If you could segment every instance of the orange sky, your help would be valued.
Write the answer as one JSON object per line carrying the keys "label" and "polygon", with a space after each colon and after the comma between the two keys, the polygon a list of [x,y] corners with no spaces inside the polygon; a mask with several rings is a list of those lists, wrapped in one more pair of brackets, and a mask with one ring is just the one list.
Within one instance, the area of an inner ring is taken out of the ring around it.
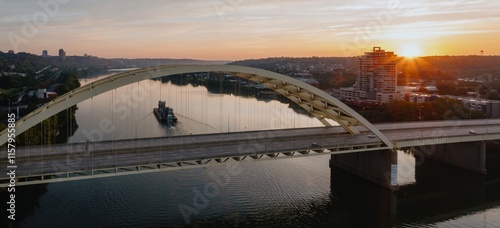
{"label": "orange sky", "polygon": [[500,17],[498,13],[500,1],[470,0],[437,1],[425,0],[404,1],[400,0],[375,1],[367,0],[338,1],[324,0],[278,0],[274,1],[252,0],[153,0],[142,3],[138,1],[118,1],[99,1],[53,0],[40,2],[51,2],[56,4],[43,5],[35,1],[0,1],[0,50],[6,51],[11,49],[39,54],[45,49],[49,51],[49,55],[56,55],[59,48],[64,48],[68,55],[78,55],[89,54],[101,57],[150,58],[185,58],[231,60],[280,56],[351,56],[370,51],[372,46],[380,46],[387,51],[394,51],[399,55],[468,55],[479,54],[482,49],[485,55],[500,55]]}

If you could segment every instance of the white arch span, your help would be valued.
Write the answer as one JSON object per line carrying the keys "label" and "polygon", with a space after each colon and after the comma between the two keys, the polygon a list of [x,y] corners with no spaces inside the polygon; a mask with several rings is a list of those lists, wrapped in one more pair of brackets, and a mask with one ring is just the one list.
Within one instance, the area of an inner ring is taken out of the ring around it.
{"label": "white arch span", "polygon": [[[56,98],[25,116],[16,122],[16,134],[18,135],[46,119],[74,105],[103,93],[120,87],[126,85],[144,80],[166,76],[186,73],[205,72],[223,72],[258,83],[281,94],[302,107],[318,119],[326,126],[331,126],[326,119],[330,119],[338,123],[347,131],[352,134],[360,133],[355,126],[364,126],[386,144],[386,146],[392,149],[393,145],[391,141],[369,122],[353,110],[343,103],[324,92],[306,83],[297,80],[288,76],[265,70],[248,67],[232,65],[165,65],[139,69],[116,74],[96,81],[76,89]],[[7,143],[7,128],[0,133],[0,145]]]}

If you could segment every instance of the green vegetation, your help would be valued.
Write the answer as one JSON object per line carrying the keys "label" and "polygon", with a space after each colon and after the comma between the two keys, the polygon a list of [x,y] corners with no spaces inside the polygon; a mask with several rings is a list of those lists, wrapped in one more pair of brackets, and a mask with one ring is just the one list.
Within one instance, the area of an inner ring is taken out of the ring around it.
{"label": "green vegetation", "polygon": [[337,70],[330,72],[314,72],[312,73],[314,78],[320,83],[320,89],[351,87],[356,81],[356,75],[348,72],[344,69],[345,70]]}
{"label": "green vegetation", "polygon": [[62,72],[60,76],[56,81],[56,83],[60,83],[60,85],[54,91],[61,95],[66,93],[76,88],[80,87],[80,83],[78,80],[79,75],[79,71],[75,70],[71,70],[73,71],[66,71]]}
{"label": "green vegetation", "polygon": [[417,58],[420,60],[418,63],[421,67],[425,69],[425,66],[431,66],[435,73],[438,70],[442,72],[442,74],[451,76],[454,79],[459,77],[466,78],[473,78],[486,77],[490,75],[496,78],[500,77],[500,65],[498,64],[500,61],[500,56],[430,56],[426,57]]}
{"label": "green vegetation", "polygon": [[78,127],[74,115],[77,109],[75,105],[69,109],[61,112],[56,115],[49,118],[45,120],[33,127],[29,129],[17,137],[17,141],[16,144],[20,146],[31,145],[47,145],[66,142],[69,136],[73,135]]}
{"label": "green vegetation", "polygon": [[41,123],[29,129],[17,137],[16,145],[48,145],[56,143],[56,138],[58,131],[58,120],[57,116],[52,116]]}
{"label": "green vegetation", "polygon": [[259,68],[268,70],[291,76],[295,73],[300,72],[310,72],[313,78],[319,82],[319,87],[322,89],[349,87],[355,83],[356,79],[356,71],[350,70],[351,69],[355,69],[357,61],[355,57],[320,57],[302,58],[280,57],[278,58],[257,59],[247,60],[243,60],[230,63],[231,64]]}
{"label": "green vegetation", "polygon": [[371,109],[356,108],[355,110],[371,122],[375,123],[386,122],[398,122],[417,121],[421,118],[422,121],[442,120],[463,119],[472,119],[487,118],[481,111],[470,111],[458,100],[447,98],[439,98],[432,101],[423,103],[418,103],[401,100],[392,100],[387,104]]}
{"label": "green vegetation", "polygon": [[0,94],[8,94],[14,91],[16,90],[12,88],[10,89],[1,89],[0,87]]}
{"label": "green vegetation", "polygon": [[[76,121],[74,115],[77,109],[75,105],[67,110],[61,112],[45,120],[41,123],[29,129],[17,137],[17,145],[33,145],[61,143],[67,141],[68,136],[72,135],[76,131],[77,127]],[[60,83],[56,90],[60,95],[77,88],[81,86],[77,78],[79,74],[79,71],[75,70],[62,71],[60,76],[56,80],[52,79],[42,82],[41,84],[46,83],[50,84],[55,83]],[[24,115],[35,110],[38,106],[48,102],[53,98],[42,99],[40,100],[36,98],[30,98],[24,101],[28,103],[28,108],[22,111],[21,115]]]}
{"label": "green vegetation", "polygon": [[68,69],[79,69],[83,72],[79,75],[83,77],[104,72],[111,68],[120,68],[145,67],[157,65],[176,64],[219,64],[228,63],[225,61],[205,61],[189,59],[122,59],[124,58],[110,59],[100,58],[92,56],[68,56],[63,61],[56,56],[43,57],[38,55],[22,52],[13,54],[11,53],[5,53],[0,51],[0,72],[16,72],[29,74],[33,74],[42,69],[49,66],[65,70]]}
{"label": "green vegetation", "polygon": [[21,146],[30,145],[47,145],[66,142],[69,136],[73,135],[76,130],[78,126],[74,117],[77,107],[73,106],[66,110],[61,112],[45,120],[33,127],[29,129],[17,137],[16,144]]}
{"label": "green vegetation", "polygon": [[23,87],[24,83],[23,82],[23,77],[22,77],[18,75],[7,75],[9,76],[4,76],[0,77],[0,88],[4,89],[8,89],[17,88]]}

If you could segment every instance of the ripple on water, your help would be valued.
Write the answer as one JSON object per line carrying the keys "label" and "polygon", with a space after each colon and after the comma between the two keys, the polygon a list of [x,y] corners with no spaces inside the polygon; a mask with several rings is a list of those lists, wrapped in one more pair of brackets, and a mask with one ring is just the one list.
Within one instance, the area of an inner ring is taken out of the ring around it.
{"label": "ripple on water", "polygon": [[[208,226],[224,224],[231,226],[241,225],[254,226],[323,226],[348,224],[359,215],[353,214],[352,209],[337,205],[339,200],[331,196],[330,183],[330,172],[327,158],[319,156],[315,157],[244,163],[240,163],[241,173],[235,176],[231,176],[227,186],[219,189],[218,195],[208,199],[208,203],[201,208],[194,206],[193,201],[196,196],[195,191],[203,193],[206,186],[217,182],[212,178],[213,174],[227,171],[225,164],[213,166],[203,169],[191,169],[107,178],[50,184],[46,185],[47,191],[39,198],[40,204],[33,215],[22,222],[23,227],[65,227],[68,223],[75,227],[150,227],[183,226],[187,224],[184,216],[179,209],[179,205],[185,205],[197,211],[186,217],[192,223]],[[437,218],[408,221],[397,226],[406,227],[456,227],[462,224],[469,226],[500,227],[500,211],[498,202],[496,208],[488,209],[473,214],[461,213],[461,217],[444,216],[444,220]]]}

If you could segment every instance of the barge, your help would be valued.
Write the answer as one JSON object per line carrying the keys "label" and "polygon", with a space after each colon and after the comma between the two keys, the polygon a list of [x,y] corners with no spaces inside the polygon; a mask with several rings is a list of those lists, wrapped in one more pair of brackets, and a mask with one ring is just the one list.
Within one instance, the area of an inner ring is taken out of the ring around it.
{"label": "barge", "polygon": [[169,126],[173,126],[176,124],[177,120],[177,118],[174,113],[173,108],[166,106],[166,101],[161,101],[161,99],[158,103],[158,108],[154,108],[153,110],[154,114],[159,122],[162,123],[166,124]]}

